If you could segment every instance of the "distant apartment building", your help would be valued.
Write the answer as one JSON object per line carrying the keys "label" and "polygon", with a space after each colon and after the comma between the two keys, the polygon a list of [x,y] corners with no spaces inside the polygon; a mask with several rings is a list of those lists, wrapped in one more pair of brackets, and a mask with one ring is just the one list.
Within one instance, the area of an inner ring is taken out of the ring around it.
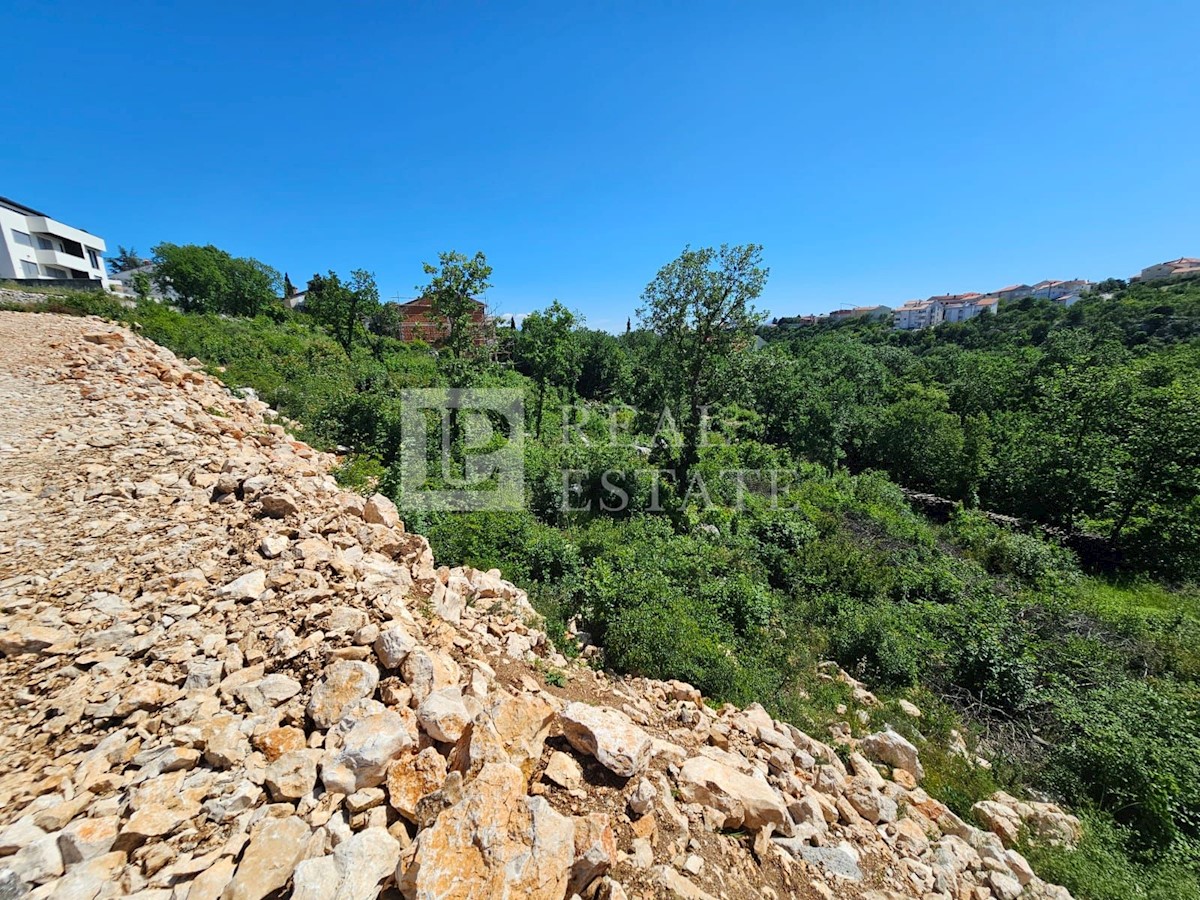
{"label": "distant apartment building", "polygon": [[983,314],[994,314],[998,311],[999,299],[996,295],[984,295],[977,293],[969,293],[947,300],[942,301],[943,315],[943,322],[961,322],[969,320]]}
{"label": "distant apartment building", "polygon": [[983,314],[996,314],[1000,299],[995,295],[983,295],[975,291],[963,294],[934,296],[922,301],[909,301],[895,310],[894,328],[901,330],[917,330],[934,326],[947,322],[955,323],[969,320]]}
{"label": "distant apartment building", "polygon": [[993,292],[1002,302],[1006,302],[1030,296],[1033,290],[1033,286],[1026,284],[1013,284],[1005,287]]}
{"label": "distant apartment building", "polygon": [[892,311],[890,307],[882,305],[871,305],[835,310],[828,314],[828,318],[834,321],[843,321],[858,318],[865,318],[869,320],[881,320],[890,315]]}
{"label": "distant apartment building", "polygon": [[1032,286],[1029,296],[1043,298],[1055,301],[1059,301],[1073,294],[1077,297],[1084,291],[1090,288],[1092,283],[1084,279],[1073,279],[1063,281],[1045,280]]}
{"label": "distant apartment building", "polygon": [[1164,262],[1144,268],[1138,276],[1134,276],[1130,281],[1150,281],[1184,275],[1200,275],[1200,258],[1191,258],[1183,257],[1178,259]]}
{"label": "distant apartment building", "polygon": [[935,299],[923,300],[916,300],[907,301],[895,310],[894,328],[901,330],[916,330],[936,326],[943,321],[944,310],[941,303]]}
{"label": "distant apartment building", "polygon": [[66,225],[38,211],[0,196],[0,279],[59,281],[67,280],[94,281],[107,289],[109,284],[103,258],[106,247],[104,240],[83,230]]}

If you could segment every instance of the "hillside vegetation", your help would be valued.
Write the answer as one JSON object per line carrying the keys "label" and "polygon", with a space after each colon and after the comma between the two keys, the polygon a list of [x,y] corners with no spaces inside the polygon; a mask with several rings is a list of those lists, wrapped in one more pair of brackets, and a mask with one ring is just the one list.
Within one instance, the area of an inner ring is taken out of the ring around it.
{"label": "hillside vegetation", "polygon": [[[251,387],[320,446],[350,448],[341,475],[348,484],[380,487],[406,509],[400,474],[400,389],[415,387],[513,387],[526,393],[525,510],[517,512],[408,512],[409,527],[428,535],[443,563],[498,568],[528,592],[555,634],[585,630],[616,671],[689,681],[717,700],[756,701],[803,729],[864,732],[850,687],[821,675],[818,662],[831,660],[877,689],[885,708],[865,710],[873,725],[888,722],[920,744],[929,791],[963,815],[997,788],[1045,793],[1065,801],[1086,820],[1087,835],[1077,850],[1030,848],[1040,874],[1085,898],[1200,897],[1200,591],[1200,281],[1124,286],[1064,309],[1044,301],[1020,301],[994,316],[909,335],[868,324],[774,331],[764,349],[752,350],[753,315],[696,307],[687,327],[673,329],[668,300],[703,272],[719,272],[730,297],[757,295],[756,255],[723,250],[702,258],[680,257],[647,290],[641,328],[619,336],[588,330],[559,304],[499,332],[495,347],[459,343],[453,353],[399,342],[341,304],[315,316],[272,307],[254,318],[179,312],[149,301],[129,309],[105,298],[77,295],[48,303],[55,310],[97,313],[128,322],[185,358],[197,356],[231,385]],[[1039,531],[996,526],[981,508],[1102,537],[1109,550],[1100,568],[1088,567]],[[901,485],[961,501],[948,523],[936,524],[911,509]],[[900,699],[915,702],[925,713],[918,721],[897,712]],[[788,472],[770,488],[751,472]]]}

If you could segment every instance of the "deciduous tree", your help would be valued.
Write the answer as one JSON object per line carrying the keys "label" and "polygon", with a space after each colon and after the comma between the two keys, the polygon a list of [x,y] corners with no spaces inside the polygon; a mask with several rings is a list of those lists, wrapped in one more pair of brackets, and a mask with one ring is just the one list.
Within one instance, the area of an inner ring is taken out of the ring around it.
{"label": "deciduous tree", "polygon": [[677,259],[663,267],[642,294],[642,305],[637,312],[641,324],[660,337],[660,361],[670,399],[679,413],[683,442],[679,480],[686,484],[688,473],[697,460],[704,408],[721,400],[726,395],[727,381],[722,375],[732,355],[752,347],[754,330],[764,319],[753,307],[753,301],[763,292],[769,270],[761,265],[761,245],[750,244],[694,250],[687,246]]}
{"label": "deciduous tree", "polygon": [[231,315],[254,316],[276,299],[280,278],[276,270],[253,258],[237,258],[214,246],[184,245],[161,243],[154,248],[154,280],[164,294],[173,291],[181,307],[188,311],[216,312]]}
{"label": "deciduous tree", "polygon": [[565,392],[572,391],[579,374],[581,358],[580,343],[574,329],[577,317],[556,299],[545,311],[532,313],[524,318],[517,344],[518,362],[534,380],[536,400],[535,415],[535,434],[540,438],[546,396],[549,389]]}
{"label": "deciduous tree", "polygon": [[475,318],[478,308],[479,299],[491,285],[489,279],[493,271],[482,251],[472,257],[453,251],[439,253],[439,265],[424,263],[424,272],[432,278],[427,285],[417,287],[420,295],[430,300],[430,314],[435,322],[447,328],[441,345],[453,359],[471,356],[475,348],[476,330]]}

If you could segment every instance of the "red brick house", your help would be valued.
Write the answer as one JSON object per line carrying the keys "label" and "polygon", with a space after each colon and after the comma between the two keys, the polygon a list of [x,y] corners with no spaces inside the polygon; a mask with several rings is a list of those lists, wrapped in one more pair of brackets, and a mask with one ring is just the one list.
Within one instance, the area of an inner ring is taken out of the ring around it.
{"label": "red brick house", "polygon": [[[401,340],[407,342],[419,340],[432,345],[438,345],[448,334],[448,324],[444,318],[439,318],[432,313],[430,298],[421,297],[399,305],[401,316]],[[473,299],[475,306],[471,316],[474,333],[473,340],[476,345],[487,344],[487,319],[485,303]]]}

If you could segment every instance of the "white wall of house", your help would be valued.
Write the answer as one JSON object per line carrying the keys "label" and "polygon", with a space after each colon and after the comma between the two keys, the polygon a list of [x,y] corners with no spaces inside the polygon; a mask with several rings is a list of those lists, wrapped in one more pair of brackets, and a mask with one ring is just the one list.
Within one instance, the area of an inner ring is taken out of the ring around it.
{"label": "white wall of house", "polygon": [[134,284],[134,276],[138,273],[144,273],[150,281],[150,298],[158,300],[178,300],[178,294],[170,288],[165,294],[154,280],[154,267],[151,263],[137,268],[114,274],[109,276],[109,286],[110,290],[122,296],[133,298],[137,296]]}
{"label": "white wall of house", "polygon": [[23,278],[48,280],[71,278],[85,278],[99,280],[107,289],[108,277],[103,258],[106,247],[105,240],[87,232],[64,224],[28,208],[0,199],[0,278]]}
{"label": "white wall of house", "polygon": [[924,301],[916,304],[901,306],[895,310],[895,328],[902,330],[916,330],[940,324],[944,318],[944,310],[940,302],[932,301]]}

